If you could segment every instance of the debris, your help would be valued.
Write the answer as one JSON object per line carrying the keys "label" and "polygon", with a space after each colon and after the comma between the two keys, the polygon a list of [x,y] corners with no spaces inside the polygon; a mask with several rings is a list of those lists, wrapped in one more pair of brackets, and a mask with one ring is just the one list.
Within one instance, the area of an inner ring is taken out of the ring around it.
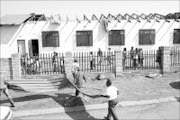
{"label": "debris", "polygon": [[145,77],[154,79],[154,78],[162,76],[161,74],[155,74],[149,73],[151,74],[145,75]]}

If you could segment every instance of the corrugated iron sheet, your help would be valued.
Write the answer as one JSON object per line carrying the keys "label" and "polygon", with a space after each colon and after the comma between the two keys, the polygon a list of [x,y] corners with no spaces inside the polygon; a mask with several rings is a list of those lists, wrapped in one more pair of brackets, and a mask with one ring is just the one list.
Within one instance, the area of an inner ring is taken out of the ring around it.
{"label": "corrugated iron sheet", "polygon": [[8,44],[14,35],[17,31],[19,29],[20,25],[7,25],[3,26],[0,26],[0,44]]}
{"label": "corrugated iron sheet", "polygon": [[7,15],[3,17],[0,19],[0,24],[3,25],[13,25],[11,24],[17,25],[21,24],[27,20],[27,19],[31,17],[31,15]]}

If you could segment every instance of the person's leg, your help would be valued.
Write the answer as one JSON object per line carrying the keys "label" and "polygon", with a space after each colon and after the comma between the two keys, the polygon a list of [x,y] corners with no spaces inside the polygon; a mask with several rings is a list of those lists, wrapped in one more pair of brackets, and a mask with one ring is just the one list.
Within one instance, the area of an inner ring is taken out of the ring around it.
{"label": "person's leg", "polygon": [[3,91],[4,93],[7,97],[12,107],[15,107],[14,102],[8,91],[7,86]]}
{"label": "person's leg", "polygon": [[108,113],[106,119],[109,120],[110,120],[112,116],[112,112],[110,106],[110,102],[108,102]]}
{"label": "person's leg", "polygon": [[116,104],[117,106],[118,101],[117,100],[113,100],[112,102],[111,100],[110,107],[111,114],[114,120],[118,120],[118,119],[115,109]]}
{"label": "person's leg", "polygon": [[90,61],[90,70],[93,70],[93,61]]}

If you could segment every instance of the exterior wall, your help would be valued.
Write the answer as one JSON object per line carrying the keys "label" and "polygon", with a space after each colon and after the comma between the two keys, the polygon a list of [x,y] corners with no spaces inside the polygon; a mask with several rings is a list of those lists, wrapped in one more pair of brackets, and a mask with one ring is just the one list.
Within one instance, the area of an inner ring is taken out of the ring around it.
{"label": "exterior wall", "polygon": [[6,79],[4,80],[12,79],[12,63],[11,58],[0,58],[0,67],[1,65],[0,70],[0,79]]}
{"label": "exterior wall", "polygon": [[0,58],[0,67],[1,65],[0,72],[0,79],[10,80],[11,79],[15,80],[17,79],[21,79],[21,71],[20,58],[20,54],[12,54],[11,58]]}
{"label": "exterior wall", "polygon": [[[17,40],[25,40],[26,42],[26,50],[27,54],[29,51],[28,44],[28,40],[34,39],[38,39],[39,41],[39,52],[42,53],[51,53],[55,51],[57,52],[76,51],[97,51],[99,47],[103,50],[108,50],[109,47],[113,50],[121,50],[125,47],[129,50],[132,45],[135,49],[136,47],[146,49],[156,49],[160,46],[180,46],[180,44],[173,44],[173,33],[174,29],[180,28],[180,23],[173,21],[175,20],[170,20],[170,22],[169,23],[164,20],[158,20],[161,22],[154,22],[156,21],[152,19],[150,23],[145,20],[141,20],[141,22],[140,23],[135,20],[131,20],[130,24],[127,20],[121,20],[121,23],[119,23],[115,20],[116,21],[111,21],[108,26],[110,30],[117,30],[124,29],[125,31],[125,45],[117,46],[110,46],[108,44],[108,32],[106,31],[105,30],[103,25],[96,20],[90,22],[92,23],[88,23],[88,21],[81,21],[81,24],[76,21],[63,21],[62,20],[60,24],[55,24],[45,21],[31,22],[31,21],[26,23],[16,38],[16,40],[9,46],[11,50],[11,53],[17,53]],[[93,46],[85,47],[77,47],[76,44],[76,31],[79,31],[78,30],[82,31],[83,30],[93,30]],[[42,47],[42,31],[57,31],[55,30],[59,31],[59,39],[60,47]],[[139,45],[139,29],[155,29],[156,32],[155,37],[155,44],[153,45]]]}
{"label": "exterior wall", "polygon": [[0,58],[9,58],[10,56],[9,46],[6,44],[1,44],[0,49]]}

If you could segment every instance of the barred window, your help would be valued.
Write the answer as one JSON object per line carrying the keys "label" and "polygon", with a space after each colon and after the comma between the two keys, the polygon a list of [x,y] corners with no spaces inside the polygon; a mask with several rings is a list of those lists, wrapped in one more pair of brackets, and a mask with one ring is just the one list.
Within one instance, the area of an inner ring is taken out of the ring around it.
{"label": "barred window", "polygon": [[139,30],[139,45],[148,45],[155,44],[155,29],[143,29]]}
{"label": "barred window", "polygon": [[111,30],[109,33],[109,45],[124,45],[125,41],[125,31],[123,30]]}
{"label": "barred window", "polygon": [[93,38],[92,31],[76,31],[76,34],[77,46],[93,46]]}
{"label": "barred window", "polygon": [[173,43],[176,44],[180,44],[180,29],[174,29],[174,36]]}
{"label": "barred window", "polygon": [[43,31],[42,34],[42,41],[43,47],[59,47],[59,35],[58,31]]}

